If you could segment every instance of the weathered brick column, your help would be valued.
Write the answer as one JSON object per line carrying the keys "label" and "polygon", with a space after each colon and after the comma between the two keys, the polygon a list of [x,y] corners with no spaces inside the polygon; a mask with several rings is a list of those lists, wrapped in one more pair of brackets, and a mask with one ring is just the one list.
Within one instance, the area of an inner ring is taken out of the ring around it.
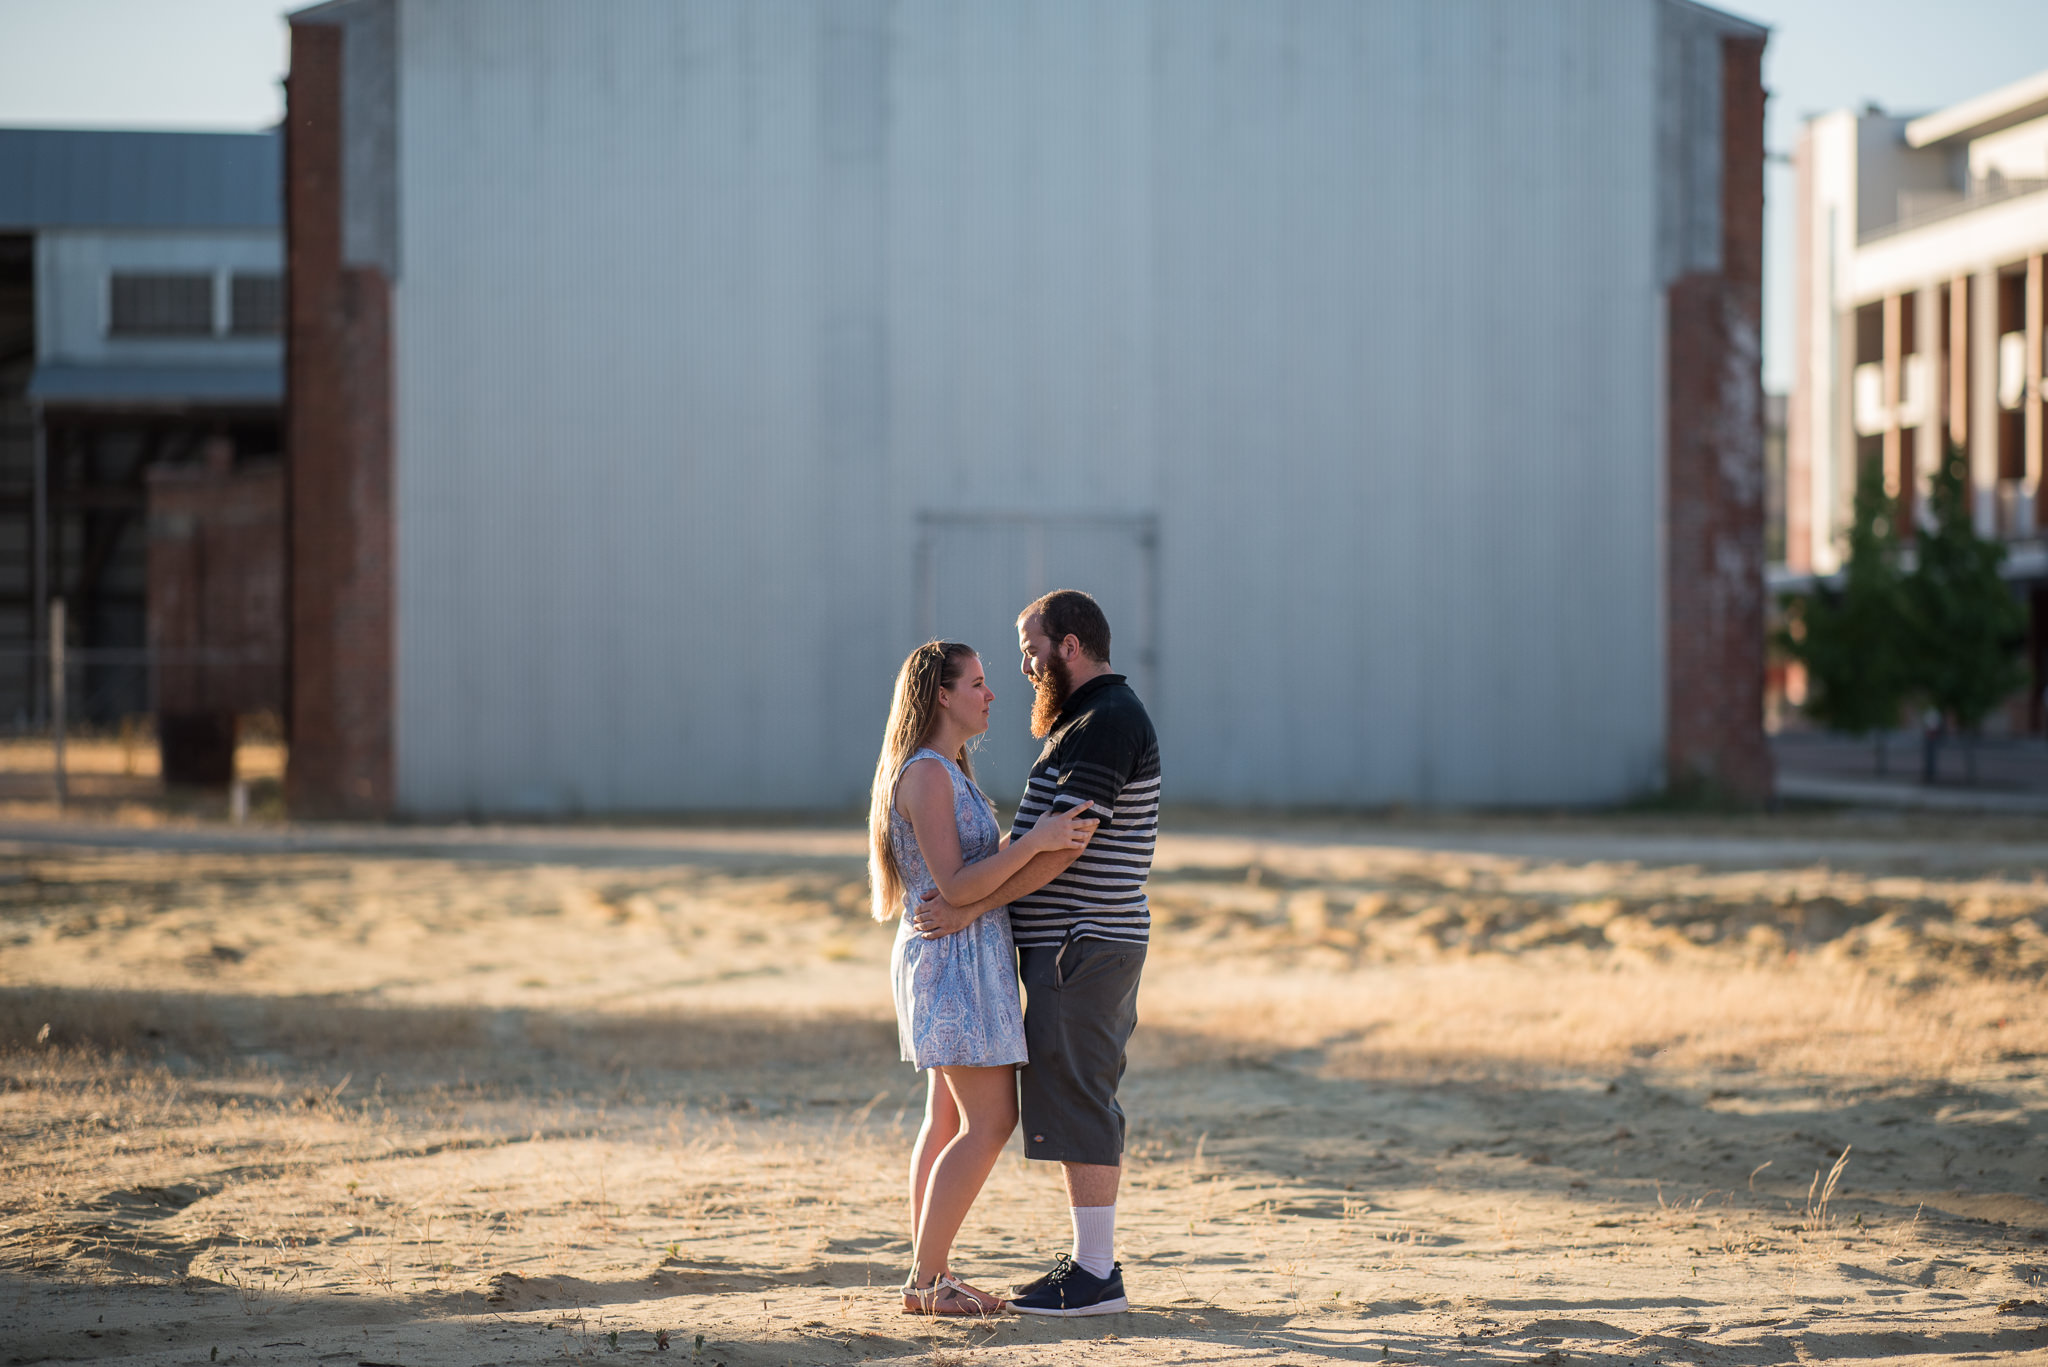
{"label": "weathered brick column", "polygon": [[1762,731],[1764,678],[1763,413],[1760,366],[1764,143],[1760,39],[1722,39],[1722,259],[1720,272],[1695,272],[1679,278],[1669,291],[1668,532],[1668,779],[1674,788],[1711,787],[1741,800],[1763,801],[1772,791],[1772,764]]}
{"label": "weathered brick column", "polygon": [[376,817],[389,813],[392,801],[392,613],[390,283],[381,269],[343,260],[343,29],[304,20],[293,24],[286,139],[286,244],[288,289],[286,436],[288,468],[290,674],[288,804],[294,815]]}

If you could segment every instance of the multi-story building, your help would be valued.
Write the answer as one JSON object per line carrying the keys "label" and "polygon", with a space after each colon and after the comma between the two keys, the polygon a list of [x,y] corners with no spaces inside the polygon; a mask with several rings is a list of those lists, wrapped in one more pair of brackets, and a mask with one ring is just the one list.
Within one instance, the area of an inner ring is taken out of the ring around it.
{"label": "multi-story building", "polygon": [[[269,594],[269,676],[254,695],[280,695],[282,675],[281,419],[283,307],[280,138],[276,133],[216,134],[0,129],[0,726],[32,722],[47,708],[44,650],[52,602],[65,601],[74,715],[103,721],[157,710],[167,685],[173,732],[190,672],[218,645],[218,618],[230,602]],[[194,490],[210,478],[244,524],[270,488],[268,577],[215,562],[205,583],[202,556],[185,552],[210,535],[209,509],[224,504]],[[148,514],[165,500],[177,509],[152,521]],[[257,480],[254,505],[237,472]],[[152,669],[166,658],[184,673]]]}
{"label": "multi-story building", "polygon": [[1901,532],[1909,539],[1925,518],[1928,481],[1946,444],[1968,452],[1978,529],[2009,543],[2008,574],[2031,605],[2033,684],[2010,720],[2035,731],[2042,729],[2041,688],[2048,679],[2048,502],[2043,501],[2044,254],[2048,254],[2048,70],[1938,112],[1909,117],[1871,108],[1830,113],[1809,120],[1797,148],[1796,371],[1788,427],[1785,564],[1792,573],[1830,574],[1840,566],[1858,471],[1875,470],[1900,503]]}

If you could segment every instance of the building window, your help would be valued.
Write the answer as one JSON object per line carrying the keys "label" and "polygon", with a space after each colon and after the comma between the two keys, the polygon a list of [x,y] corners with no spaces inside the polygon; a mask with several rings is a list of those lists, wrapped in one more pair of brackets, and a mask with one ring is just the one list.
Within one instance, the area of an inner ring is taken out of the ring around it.
{"label": "building window", "polygon": [[282,331],[283,289],[281,276],[274,274],[237,274],[231,279],[231,332],[240,335],[276,335]]}
{"label": "building window", "polygon": [[211,334],[214,324],[214,277],[210,274],[116,274],[111,277],[109,334],[119,336],[183,336]]}

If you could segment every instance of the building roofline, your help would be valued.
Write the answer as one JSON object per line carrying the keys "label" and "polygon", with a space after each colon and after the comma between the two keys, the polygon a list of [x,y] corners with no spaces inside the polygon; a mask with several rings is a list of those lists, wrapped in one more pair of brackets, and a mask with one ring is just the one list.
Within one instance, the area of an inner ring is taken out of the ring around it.
{"label": "building roofline", "polygon": [[168,128],[139,128],[123,125],[84,125],[69,123],[10,122],[0,125],[0,135],[13,134],[57,135],[69,137],[94,138],[110,135],[140,139],[258,139],[279,137],[284,129],[282,124],[250,129]]}
{"label": "building roofline", "polygon": [[[1668,4],[1710,16],[1728,28],[1748,30],[1751,37],[1768,37],[1770,26],[1719,7],[1702,3],[1698,0],[1664,0]],[[288,12],[285,16],[288,24],[302,21],[321,22],[328,11],[343,10],[356,4],[359,0],[316,0],[316,2]]]}
{"label": "building roofline", "polygon": [[1771,31],[1770,26],[1719,7],[1702,3],[1698,0],[1664,0],[1667,4],[1694,12],[1714,20],[1727,30],[1746,31],[1745,36],[1767,39]]}
{"label": "building roofline", "polygon": [[276,230],[281,224],[282,129],[240,132],[0,127],[0,225],[11,231],[35,231],[45,228],[248,229]]}
{"label": "building roofline", "polygon": [[1961,136],[1989,134],[2048,113],[2048,69],[2013,83],[1908,122],[1906,133],[1907,143],[1916,149]]}
{"label": "building roofline", "polygon": [[329,22],[329,11],[343,11],[357,6],[361,0],[318,0],[299,8],[290,10],[284,16],[288,25],[303,21],[317,23]]}

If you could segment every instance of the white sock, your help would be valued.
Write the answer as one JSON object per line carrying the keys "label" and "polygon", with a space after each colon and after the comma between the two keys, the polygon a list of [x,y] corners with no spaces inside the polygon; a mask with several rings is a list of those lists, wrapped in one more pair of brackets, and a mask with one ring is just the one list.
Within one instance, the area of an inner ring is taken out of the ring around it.
{"label": "white sock", "polygon": [[1116,1205],[1085,1207],[1070,1207],[1074,1233],[1072,1258],[1094,1277],[1107,1277],[1114,1265],[1114,1250]]}

